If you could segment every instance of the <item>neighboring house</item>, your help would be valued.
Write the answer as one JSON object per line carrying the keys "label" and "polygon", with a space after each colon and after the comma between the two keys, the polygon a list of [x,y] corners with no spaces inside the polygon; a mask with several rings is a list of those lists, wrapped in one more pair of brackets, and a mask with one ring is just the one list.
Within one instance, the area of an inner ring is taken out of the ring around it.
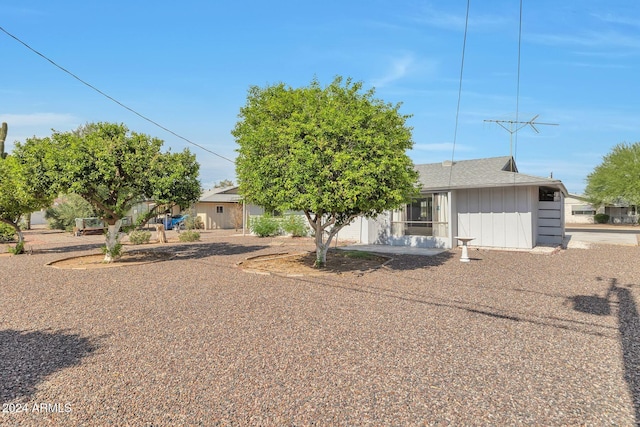
{"label": "neighboring house", "polygon": [[244,208],[244,215],[243,214],[243,207],[242,198],[238,191],[238,186],[231,186],[227,187],[216,188],[204,192],[194,207],[196,216],[200,217],[206,230],[217,229],[231,229],[236,228],[236,218],[238,218],[238,228],[242,229],[242,220],[244,216],[250,216],[263,214],[263,210],[257,206],[248,204]]}
{"label": "neighboring house", "polygon": [[618,224],[637,224],[639,217],[638,206],[630,204],[623,200],[619,200],[614,203],[608,203],[598,207],[595,213],[603,213],[609,216],[609,223]]}
{"label": "neighboring house", "polygon": [[565,224],[590,224],[594,223],[594,216],[597,212],[596,208],[594,207],[588,202],[587,198],[581,195],[569,194],[564,200],[564,220]]}
{"label": "neighboring house", "polygon": [[473,237],[472,246],[517,249],[530,249],[538,245],[560,245],[564,239],[563,198],[568,193],[561,181],[518,173],[514,160],[508,156],[502,157],[416,165],[422,186],[420,197],[400,210],[385,213],[372,220],[360,218],[339,233],[340,239],[357,241],[363,243],[445,248],[457,247],[459,243],[455,237]]}
{"label": "neighboring house", "polygon": [[637,224],[640,217],[637,206],[625,202],[621,200],[615,203],[606,204],[596,207],[590,204],[585,196],[569,194],[565,199],[565,224],[594,223],[594,214],[605,214],[609,216],[609,223],[618,224]]}

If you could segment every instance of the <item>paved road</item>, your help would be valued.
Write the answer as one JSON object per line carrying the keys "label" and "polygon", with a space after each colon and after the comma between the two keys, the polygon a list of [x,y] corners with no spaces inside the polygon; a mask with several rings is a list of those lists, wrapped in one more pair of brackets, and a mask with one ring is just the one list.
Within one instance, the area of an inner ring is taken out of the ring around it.
{"label": "paved road", "polygon": [[608,244],[623,245],[638,246],[639,242],[640,230],[634,229],[613,229],[591,228],[566,228],[566,234],[568,241],[567,246],[570,248],[587,247],[591,244]]}

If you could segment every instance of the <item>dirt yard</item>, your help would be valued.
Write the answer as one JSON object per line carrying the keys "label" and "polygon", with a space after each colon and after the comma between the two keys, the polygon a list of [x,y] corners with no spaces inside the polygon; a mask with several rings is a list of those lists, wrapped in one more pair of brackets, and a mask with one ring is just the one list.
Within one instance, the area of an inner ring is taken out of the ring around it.
{"label": "dirt yard", "polygon": [[318,275],[295,272],[260,274],[251,263],[279,259],[307,268],[314,255],[278,258],[284,253],[303,254],[314,250],[311,239],[264,239],[227,232],[204,232],[200,242],[127,247],[128,251],[171,253],[170,259],[118,268],[62,269],[47,264],[64,258],[98,254],[102,236],[71,237],[62,234],[29,232],[26,244],[32,255],[0,256],[0,381],[1,425],[39,426],[44,425],[485,425],[637,425],[640,418],[640,247],[604,245],[547,254],[470,250],[471,263],[460,263],[458,251],[446,251],[437,256],[391,255],[389,259],[370,259],[360,254],[329,259],[329,269]]}

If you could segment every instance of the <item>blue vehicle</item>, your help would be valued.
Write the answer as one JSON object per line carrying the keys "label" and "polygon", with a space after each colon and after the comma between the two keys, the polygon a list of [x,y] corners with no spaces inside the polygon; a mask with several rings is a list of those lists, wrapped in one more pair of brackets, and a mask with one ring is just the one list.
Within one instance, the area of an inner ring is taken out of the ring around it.
{"label": "blue vehicle", "polygon": [[164,220],[164,225],[166,230],[170,230],[175,229],[179,230],[185,228],[185,222],[189,215],[177,215],[171,216],[167,215]]}

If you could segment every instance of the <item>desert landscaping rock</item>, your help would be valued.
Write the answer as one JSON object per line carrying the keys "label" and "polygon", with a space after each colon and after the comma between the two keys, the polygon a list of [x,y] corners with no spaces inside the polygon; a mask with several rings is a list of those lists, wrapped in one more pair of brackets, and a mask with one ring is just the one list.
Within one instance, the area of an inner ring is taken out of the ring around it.
{"label": "desert landscaping rock", "polygon": [[0,361],[0,426],[149,425],[160,426],[191,425],[546,425],[637,425],[640,415],[640,286],[639,247],[607,245],[561,251],[552,255],[480,250],[470,250],[471,263],[460,263],[457,250],[428,257],[396,254],[384,267],[361,272],[294,277],[248,274],[236,265],[250,257],[287,252],[313,251],[312,239],[271,240],[225,232],[202,232],[202,242],[163,245],[161,250],[175,254],[171,260],[122,268],[76,270],[54,269],[44,264],[58,259],[95,253],[101,241],[59,236],[52,240],[31,233],[33,255],[0,257]]}

